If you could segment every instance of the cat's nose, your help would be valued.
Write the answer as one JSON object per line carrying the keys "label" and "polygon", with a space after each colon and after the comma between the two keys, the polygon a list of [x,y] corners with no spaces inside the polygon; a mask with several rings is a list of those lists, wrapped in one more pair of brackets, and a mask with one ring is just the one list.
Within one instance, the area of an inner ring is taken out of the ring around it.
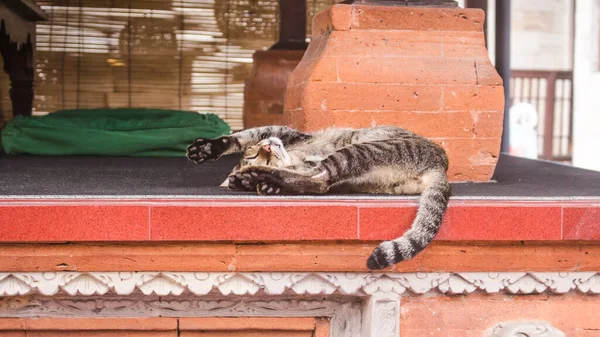
{"label": "cat's nose", "polygon": [[263,148],[265,151],[270,152],[271,152],[271,145],[269,144],[265,145],[264,144]]}

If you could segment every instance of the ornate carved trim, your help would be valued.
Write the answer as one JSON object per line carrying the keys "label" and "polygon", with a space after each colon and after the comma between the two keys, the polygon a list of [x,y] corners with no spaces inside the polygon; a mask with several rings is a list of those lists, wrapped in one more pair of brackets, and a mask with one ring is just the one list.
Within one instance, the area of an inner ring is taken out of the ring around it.
{"label": "ornate carved trim", "polygon": [[480,273],[389,273],[385,274],[357,273],[296,273],[288,272],[276,273],[272,272],[240,273],[206,272],[91,272],[87,273],[73,272],[33,272],[31,273],[0,273],[0,296],[16,296],[34,294],[49,296],[60,294],[91,296],[108,294],[127,295],[134,293],[165,296],[170,295],[178,296],[187,293],[200,296],[209,294],[232,295],[327,295],[336,294],[358,296],[370,296],[376,293],[396,294],[401,295],[407,292],[414,294],[436,293],[445,294],[467,294],[476,292],[491,293],[527,294],[548,292],[558,294],[562,294],[575,291],[585,294],[600,294],[600,272],[575,272],[571,273],[551,272],[528,273],[524,272]]}
{"label": "ornate carved trim", "polygon": [[493,329],[492,337],[566,337],[566,335],[561,331],[557,329],[547,322],[542,322],[524,321],[522,322],[512,322],[500,324]]}
{"label": "ornate carved trim", "polygon": [[210,296],[198,297],[192,294],[165,297],[154,295],[133,294],[126,296],[111,295],[78,297],[66,295],[58,295],[51,297],[37,295],[25,297],[21,296],[0,299],[0,317],[24,318],[35,317],[187,317],[236,317],[241,316],[282,317],[331,317],[330,337],[353,337],[360,336],[362,327],[361,317],[362,311],[362,302],[356,297],[325,299],[313,297],[299,299],[287,297],[244,298],[237,296],[218,297]]}

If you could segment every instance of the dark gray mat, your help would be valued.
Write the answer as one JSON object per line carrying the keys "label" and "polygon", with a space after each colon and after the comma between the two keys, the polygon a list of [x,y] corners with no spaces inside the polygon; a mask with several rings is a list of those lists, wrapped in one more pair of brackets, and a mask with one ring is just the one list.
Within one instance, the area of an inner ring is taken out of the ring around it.
{"label": "dark gray mat", "polygon": [[[196,165],[183,158],[84,157],[9,156],[0,156],[0,198],[11,196],[35,197],[58,196],[110,196],[119,197],[142,196],[146,197],[159,196],[219,197],[234,196],[253,196],[248,193],[229,191],[218,187],[235,164],[237,157],[233,156],[225,157],[216,162]],[[467,183],[453,184],[453,196],[460,198],[559,198],[600,197],[600,172],[589,171],[553,163],[529,160],[502,155],[495,173],[493,183]]]}

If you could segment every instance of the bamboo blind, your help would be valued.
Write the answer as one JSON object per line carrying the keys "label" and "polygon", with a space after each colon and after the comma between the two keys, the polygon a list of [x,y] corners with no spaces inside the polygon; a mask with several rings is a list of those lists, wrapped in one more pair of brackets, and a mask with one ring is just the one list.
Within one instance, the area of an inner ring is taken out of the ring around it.
{"label": "bamboo blind", "polygon": [[[278,39],[279,17],[278,0],[41,0],[37,1],[50,17],[50,21],[37,23],[35,114],[43,114],[60,109],[110,107],[146,107],[183,109],[216,114],[223,118],[236,130],[242,128],[242,114],[244,81],[251,71],[253,51],[268,48]],[[310,23],[317,12],[333,4],[337,0],[307,0],[307,39],[310,34]],[[0,109],[6,113],[7,86],[4,74],[0,79]]]}

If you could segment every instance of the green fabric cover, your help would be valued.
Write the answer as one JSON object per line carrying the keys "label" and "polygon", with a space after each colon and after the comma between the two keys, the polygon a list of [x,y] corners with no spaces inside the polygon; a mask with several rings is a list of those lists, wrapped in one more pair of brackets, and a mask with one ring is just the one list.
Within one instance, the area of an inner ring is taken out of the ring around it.
{"label": "green fabric cover", "polygon": [[138,108],[121,108],[119,109],[90,109],[62,110],[44,116],[32,117],[18,116],[7,123],[2,134],[2,147],[7,154],[62,155],[101,155],[124,156],[185,156],[186,147],[196,138],[215,138],[230,133],[230,126],[214,114],[203,114],[187,111]]}

